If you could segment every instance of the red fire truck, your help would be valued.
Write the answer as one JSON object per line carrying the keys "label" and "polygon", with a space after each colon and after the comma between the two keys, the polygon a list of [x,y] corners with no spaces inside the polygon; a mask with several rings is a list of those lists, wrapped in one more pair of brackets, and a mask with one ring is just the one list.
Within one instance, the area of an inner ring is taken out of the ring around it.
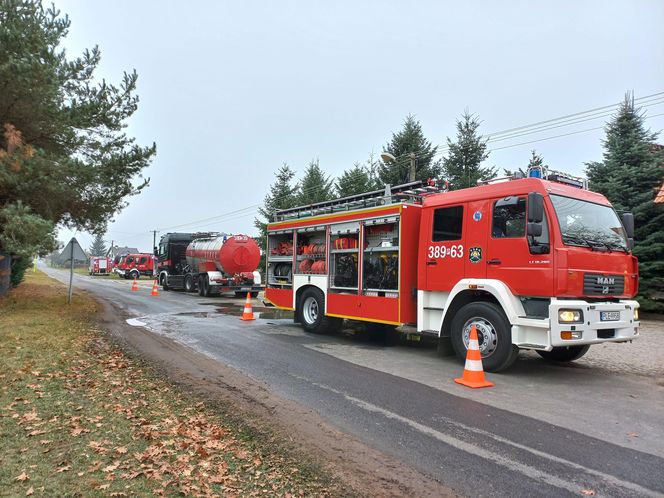
{"label": "red fire truck", "polygon": [[154,268],[154,255],[147,253],[138,253],[136,254],[128,254],[121,257],[113,270],[115,272],[120,276],[126,279],[139,279],[141,275],[152,276]]}
{"label": "red fire truck", "polygon": [[639,336],[638,303],[633,300],[638,286],[638,262],[631,252],[634,222],[631,213],[624,214],[621,221],[605,197],[587,190],[580,179],[551,171],[539,178],[502,179],[472,188],[446,192],[435,186],[409,184],[390,189],[277,212],[274,221],[268,225],[266,299],[276,306],[295,311],[296,320],[309,332],[322,332],[339,326],[342,318],[392,325],[416,337],[433,336],[438,340],[440,354],[450,350],[465,359],[471,326],[476,325],[485,370],[500,371],[512,365],[521,349],[530,349],[553,361],[572,361],[584,355],[591,344],[631,341]]}
{"label": "red fire truck", "polygon": [[113,266],[113,261],[111,258],[100,256],[93,256],[90,258],[89,269],[89,275],[93,276],[96,275],[109,275],[112,270]]}

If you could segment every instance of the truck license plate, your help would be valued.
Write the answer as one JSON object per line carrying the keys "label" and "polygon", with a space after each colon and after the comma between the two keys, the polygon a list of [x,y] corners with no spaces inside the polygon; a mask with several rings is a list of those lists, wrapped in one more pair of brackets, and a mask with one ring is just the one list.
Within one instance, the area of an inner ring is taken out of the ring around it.
{"label": "truck license plate", "polygon": [[620,312],[618,311],[604,311],[600,312],[600,320],[603,321],[615,321],[620,320]]}

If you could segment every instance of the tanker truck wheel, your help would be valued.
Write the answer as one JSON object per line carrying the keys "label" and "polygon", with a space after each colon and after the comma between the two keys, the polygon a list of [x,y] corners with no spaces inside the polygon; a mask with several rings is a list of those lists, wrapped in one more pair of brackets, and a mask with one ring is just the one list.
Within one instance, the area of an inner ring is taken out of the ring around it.
{"label": "tanker truck wheel", "polygon": [[201,275],[200,277],[199,275],[198,287],[199,295],[203,297],[209,297],[210,295],[210,287],[208,277],[207,275]]}
{"label": "tanker truck wheel", "polygon": [[584,345],[582,346],[573,346],[552,348],[552,351],[536,351],[544,360],[559,362],[568,362],[576,360],[584,356],[589,349],[590,345]]}
{"label": "tanker truck wheel", "polygon": [[297,311],[299,320],[306,332],[321,334],[332,332],[340,328],[342,320],[334,317],[325,316],[325,303],[324,294],[318,288],[311,288],[304,291],[299,302]]}
{"label": "tanker truck wheel", "polygon": [[193,276],[189,274],[185,276],[184,281],[184,288],[185,292],[194,292],[194,289]]}
{"label": "tanker truck wheel", "polygon": [[161,282],[162,288],[164,291],[168,291],[169,289],[168,282],[168,278],[166,274],[162,274],[160,278],[161,278]]}
{"label": "tanker truck wheel", "polygon": [[465,361],[472,326],[475,325],[478,335],[479,348],[482,358],[482,363],[484,371],[497,372],[506,369],[516,361],[518,354],[518,347],[512,344],[510,324],[502,310],[495,304],[490,302],[473,302],[462,307],[454,317],[451,326],[451,338],[452,346],[458,358]]}

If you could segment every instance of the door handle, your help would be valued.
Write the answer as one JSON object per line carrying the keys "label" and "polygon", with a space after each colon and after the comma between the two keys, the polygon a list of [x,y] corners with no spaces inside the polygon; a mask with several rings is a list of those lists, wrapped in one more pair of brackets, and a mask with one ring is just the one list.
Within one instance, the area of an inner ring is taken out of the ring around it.
{"label": "door handle", "polygon": [[499,265],[501,264],[501,260],[499,259],[491,259],[487,261],[488,266],[489,265]]}
{"label": "door handle", "polygon": [[437,265],[437,261],[435,260],[429,260],[431,261],[426,261],[426,265]]}

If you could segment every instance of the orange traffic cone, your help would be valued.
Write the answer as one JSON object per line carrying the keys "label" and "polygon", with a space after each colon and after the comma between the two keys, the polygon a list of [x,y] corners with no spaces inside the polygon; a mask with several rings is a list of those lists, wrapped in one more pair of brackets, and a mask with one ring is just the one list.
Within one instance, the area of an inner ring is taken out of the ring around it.
{"label": "orange traffic cone", "polygon": [[133,281],[131,289],[131,291],[138,291],[139,289],[138,287],[136,278],[134,278]]}
{"label": "orange traffic cone", "polygon": [[156,279],[153,282],[152,290],[151,292],[151,296],[159,296],[158,289],[158,283]]}
{"label": "orange traffic cone", "polygon": [[470,335],[465,366],[462,378],[454,378],[455,382],[472,388],[493,387],[494,383],[485,380],[478,340],[476,326],[472,324]]}
{"label": "orange traffic cone", "polygon": [[253,312],[250,293],[248,292],[242,316],[241,315],[241,320],[247,321],[254,320],[255,320],[254,314]]}

